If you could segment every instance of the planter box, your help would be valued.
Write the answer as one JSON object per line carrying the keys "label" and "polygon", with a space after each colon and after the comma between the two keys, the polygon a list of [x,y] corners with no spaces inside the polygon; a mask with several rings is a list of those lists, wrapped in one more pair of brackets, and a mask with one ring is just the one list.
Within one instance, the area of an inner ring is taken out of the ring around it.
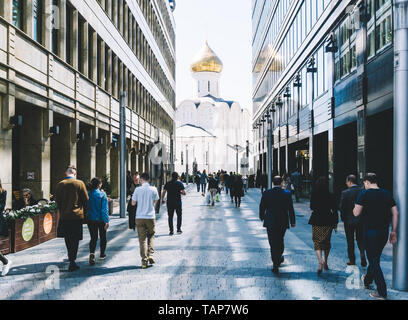
{"label": "planter box", "polygon": [[19,219],[14,221],[11,228],[11,252],[15,253],[16,252],[32,247],[39,244],[39,231],[38,224],[39,216],[34,216],[25,220]]}
{"label": "planter box", "polygon": [[38,217],[38,242],[41,243],[45,242],[54,238],[56,238],[57,234],[57,229],[59,217],[59,214],[56,212],[52,213],[48,213],[40,214]]}
{"label": "planter box", "polygon": [[9,229],[9,235],[8,237],[0,236],[0,251],[3,255],[7,254],[11,252],[11,246],[10,235],[11,231]]}

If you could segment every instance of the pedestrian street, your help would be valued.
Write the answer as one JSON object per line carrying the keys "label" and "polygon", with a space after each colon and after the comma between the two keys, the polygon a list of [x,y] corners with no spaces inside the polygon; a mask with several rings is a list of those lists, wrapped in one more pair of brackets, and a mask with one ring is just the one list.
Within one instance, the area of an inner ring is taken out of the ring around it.
{"label": "pedestrian street", "polygon": [[[119,219],[117,213],[111,220],[111,226],[108,232],[107,260],[98,261],[98,246],[96,265],[90,266],[88,262],[89,234],[85,225],[84,238],[81,242],[77,260],[80,270],[69,273],[64,240],[57,238],[32,248],[8,256],[14,263],[8,276],[0,279],[0,299],[70,299],[74,300],[95,299],[224,299],[233,300],[296,299],[317,300],[370,299],[368,291],[363,289],[360,279],[363,267],[346,267],[347,255],[346,242],[342,223],[339,224],[338,233],[332,236],[332,251],[329,258],[329,270],[317,275],[317,262],[313,248],[311,226],[307,224],[310,212],[307,201],[295,204],[296,218],[296,228],[288,231],[285,238],[285,260],[277,276],[271,272],[272,265],[266,232],[258,218],[258,208],[261,195],[259,189],[250,189],[243,199],[241,208],[237,208],[223,192],[220,202],[213,207],[205,206],[203,196],[190,184],[187,188],[187,196],[183,197],[183,234],[169,236],[166,208],[163,206],[157,218],[155,245],[155,266],[141,270],[137,233],[128,229],[128,219]],[[408,299],[408,293],[391,290],[392,264],[392,247],[387,244],[382,261],[382,266],[387,282],[389,299]]]}

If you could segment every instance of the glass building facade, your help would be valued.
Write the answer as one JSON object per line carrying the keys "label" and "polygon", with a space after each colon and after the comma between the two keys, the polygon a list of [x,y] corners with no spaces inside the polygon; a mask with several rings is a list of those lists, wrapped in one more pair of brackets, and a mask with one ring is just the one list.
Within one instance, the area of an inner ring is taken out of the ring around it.
{"label": "glass building facade", "polygon": [[[393,189],[393,158],[384,154],[392,155],[393,121],[393,0],[383,0],[345,1],[323,0],[254,0],[252,6],[253,48],[253,126],[255,141],[255,163],[258,170],[266,174],[268,153],[272,153],[273,174],[291,173],[298,167],[303,175],[305,197],[307,196],[316,178],[326,176],[330,179],[331,187],[337,194],[345,187],[344,182],[347,174],[355,174],[361,179],[364,173],[374,171],[379,175],[383,187]],[[273,150],[267,149],[268,127],[272,131]]]}

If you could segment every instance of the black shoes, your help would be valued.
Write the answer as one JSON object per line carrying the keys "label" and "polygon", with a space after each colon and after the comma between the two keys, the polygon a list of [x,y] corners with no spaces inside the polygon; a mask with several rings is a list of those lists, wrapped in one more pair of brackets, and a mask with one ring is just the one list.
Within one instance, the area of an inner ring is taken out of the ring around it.
{"label": "black shoes", "polygon": [[171,231],[169,233],[170,236],[174,235],[174,233],[175,232]]}
{"label": "black shoes", "polygon": [[105,258],[107,257],[106,254],[101,254],[99,258],[101,260],[107,259]]}
{"label": "black shoes", "polygon": [[89,264],[91,265],[95,265],[95,254],[91,253],[89,257]]}
{"label": "black shoes", "polygon": [[273,267],[272,270],[273,273],[277,275],[279,274],[279,268],[277,267]]}
{"label": "black shoes", "polygon": [[72,272],[77,270],[81,268],[74,262],[71,262],[68,269],[69,272]]}
{"label": "black shoes", "polygon": [[177,231],[177,234],[182,234],[182,230],[181,229]]}

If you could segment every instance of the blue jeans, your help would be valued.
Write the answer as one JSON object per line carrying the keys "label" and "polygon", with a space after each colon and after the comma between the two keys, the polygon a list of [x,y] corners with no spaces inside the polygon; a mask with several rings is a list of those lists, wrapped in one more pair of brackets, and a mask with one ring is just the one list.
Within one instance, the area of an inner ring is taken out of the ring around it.
{"label": "blue jeans", "polygon": [[365,280],[365,285],[369,285],[374,281],[377,287],[377,290],[380,295],[387,298],[387,291],[386,284],[383,273],[381,269],[380,262],[382,252],[388,240],[388,228],[378,229],[364,230],[364,241],[368,260],[369,264],[366,275]]}

